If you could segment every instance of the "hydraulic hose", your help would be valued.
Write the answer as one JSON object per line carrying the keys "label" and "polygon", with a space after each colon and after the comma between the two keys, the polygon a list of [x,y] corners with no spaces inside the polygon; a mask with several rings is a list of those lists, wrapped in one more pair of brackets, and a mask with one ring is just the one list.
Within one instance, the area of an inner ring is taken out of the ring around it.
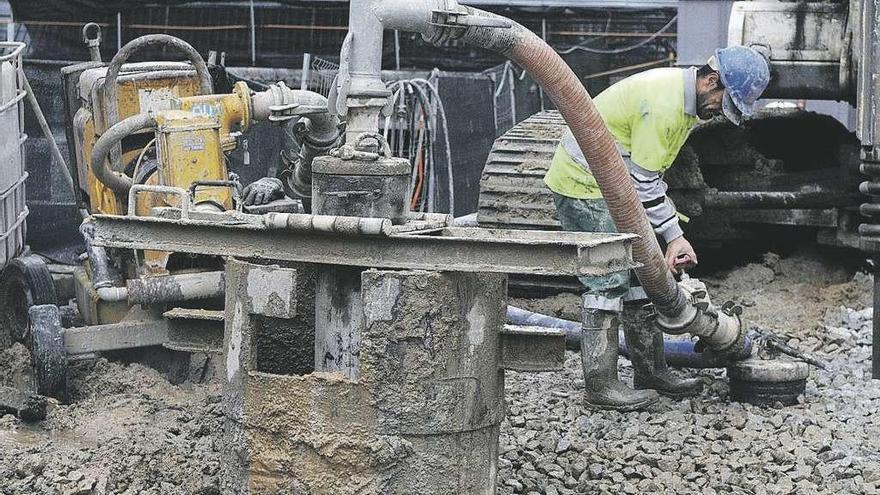
{"label": "hydraulic hose", "polygon": [[132,179],[123,173],[112,170],[107,166],[107,158],[113,148],[124,138],[138,131],[155,128],[157,124],[153,115],[148,113],[142,113],[127,118],[115,124],[104,132],[96,142],[93,149],[91,159],[91,169],[97,179],[118,194],[123,195],[127,194],[132,185]]}
{"label": "hydraulic hose", "polygon": [[[742,352],[719,354],[695,351],[695,342],[688,340],[664,340],[665,358],[668,366],[692,368],[721,368],[729,366],[732,362],[743,359],[751,354],[753,342],[747,337],[743,343]],[[581,323],[575,322],[525,310],[514,306],[507,306],[507,321],[515,325],[544,327],[564,330],[566,335],[566,346],[571,349],[579,349],[581,344]],[[629,353],[625,340],[621,334],[618,345],[621,354],[629,358]]]}
{"label": "hydraulic hose", "polygon": [[462,7],[472,17],[494,19],[510,23],[506,28],[474,26],[449,30],[437,29],[426,37],[434,43],[450,38],[459,38],[471,44],[500,53],[519,65],[540,85],[553,101],[572,131],[586,159],[607,203],[612,217],[619,231],[639,235],[633,245],[633,258],[642,265],[635,271],[647,295],[661,314],[677,318],[688,306],[688,300],[668,269],[658,242],[644,212],[627,170],[613,138],[589,95],[577,76],[555,51],[539,37],[524,27],[503,17],[469,7]]}

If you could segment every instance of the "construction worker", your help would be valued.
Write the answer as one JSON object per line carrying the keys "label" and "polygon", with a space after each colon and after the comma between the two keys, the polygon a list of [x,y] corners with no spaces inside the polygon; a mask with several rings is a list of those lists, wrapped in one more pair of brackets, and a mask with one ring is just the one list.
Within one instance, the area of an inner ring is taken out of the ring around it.
{"label": "construction worker", "polygon": [[[723,114],[736,125],[752,113],[755,102],[769,83],[769,67],[764,57],[752,48],[734,46],[717,50],[704,67],[696,68],[658,68],[631,76],[609,87],[593,100],[617,143],[654,231],[666,244],[665,259],[670,270],[677,275],[679,262],[697,264],[697,255],[683,234],[675,204],[666,196],[667,186],[661,176],[671,165],[696,122]],[[677,397],[697,395],[703,384],[699,379],[681,379],[666,368],[662,332],[645,318],[631,319],[623,330],[634,371],[634,391],[619,380],[617,370],[619,324],[624,307],[623,299],[630,291],[630,273],[624,272],[601,277],[580,277],[586,291],[583,296],[582,351],[586,404],[598,408],[633,410],[655,403],[661,394]],[[617,232],[610,213],[582,152],[569,129],[563,137],[544,180],[553,193],[558,218],[564,231]]]}

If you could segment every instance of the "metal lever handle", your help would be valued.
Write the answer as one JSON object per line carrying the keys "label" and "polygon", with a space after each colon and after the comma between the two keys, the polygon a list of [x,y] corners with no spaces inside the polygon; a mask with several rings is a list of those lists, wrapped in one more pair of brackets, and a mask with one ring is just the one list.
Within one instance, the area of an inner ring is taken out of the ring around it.
{"label": "metal lever handle", "polygon": [[181,219],[188,219],[191,206],[191,198],[190,194],[187,190],[177,187],[142,184],[133,184],[129,191],[127,216],[133,217],[137,215],[137,199],[139,193],[171,194],[180,198],[180,215]]}
{"label": "metal lever handle", "polygon": [[[100,46],[102,39],[102,33],[101,28],[97,23],[91,22],[84,25],[82,29],[82,33],[83,41],[88,48],[91,60],[97,62],[101,62]],[[90,33],[94,35],[90,37]]]}

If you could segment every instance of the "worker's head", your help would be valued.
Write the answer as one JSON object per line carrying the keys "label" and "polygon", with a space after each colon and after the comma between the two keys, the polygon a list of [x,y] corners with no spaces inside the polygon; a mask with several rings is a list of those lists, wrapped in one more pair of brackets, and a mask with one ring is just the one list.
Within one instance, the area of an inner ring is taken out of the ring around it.
{"label": "worker's head", "polygon": [[711,118],[722,113],[734,124],[739,125],[744,118],[752,115],[755,103],[769,84],[770,78],[769,64],[763,55],[750,47],[732,46],[717,50],[714,56],[710,58],[706,65],[698,69],[697,86],[697,96],[698,116],[703,119]]}
{"label": "worker's head", "polygon": [[697,105],[697,113],[699,118],[705,120],[718,116],[722,113],[722,101],[725,93],[725,89],[717,71],[707,64],[701,67],[697,71],[696,87]]}

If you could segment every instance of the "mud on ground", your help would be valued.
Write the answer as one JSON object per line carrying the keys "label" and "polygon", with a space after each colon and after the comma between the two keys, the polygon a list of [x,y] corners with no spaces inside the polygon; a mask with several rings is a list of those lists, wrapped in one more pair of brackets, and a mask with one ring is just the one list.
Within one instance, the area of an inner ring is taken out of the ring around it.
{"label": "mud on ground", "polygon": [[[507,373],[508,416],[502,425],[498,485],[501,494],[647,493],[694,494],[731,493],[877,493],[880,476],[880,384],[869,381],[871,279],[813,251],[782,258],[771,254],[750,264],[704,277],[715,300],[731,298],[744,305],[750,321],[791,337],[793,342],[831,362],[831,370],[813,372],[800,405],[784,408],[761,408],[729,402],[723,370],[699,371],[708,386],[699,398],[676,402],[666,399],[649,412],[625,413],[585,411],[580,402],[583,386],[578,355],[569,353],[564,372],[540,374]],[[218,442],[222,425],[219,387],[215,384],[172,385],[151,367],[101,360],[77,365],[70,380],[75,395],[72,405],[51,404],[47,420],[30,426],[9,415],[0,417],[0,494],[218,494],[220,462]],[[27,351],[18,345],[0,353],[0,384],[26,383]],[[512,300],[513,304],[577,320],[579,297],[565,295],[541,300]],[[627,361],[621,360],[621,374],[629,380],[632,372]]]}
{"label": "mud on ground", "polygon": [[[139,364],[121,364],[101,359],[75,366],[70,379],[74,397],[71,405],[50,404],[47,420],[32,425],[26,424],[9,415],[0,418],[0,494],[118,494],[135,495],[218,494],[220,459],[216,442],[222,427],[222,415],[218,385],[172,385],[155,370]],[[0,355],[0,380],[20,379],[28,358],[26,349],[18,344]]]}

